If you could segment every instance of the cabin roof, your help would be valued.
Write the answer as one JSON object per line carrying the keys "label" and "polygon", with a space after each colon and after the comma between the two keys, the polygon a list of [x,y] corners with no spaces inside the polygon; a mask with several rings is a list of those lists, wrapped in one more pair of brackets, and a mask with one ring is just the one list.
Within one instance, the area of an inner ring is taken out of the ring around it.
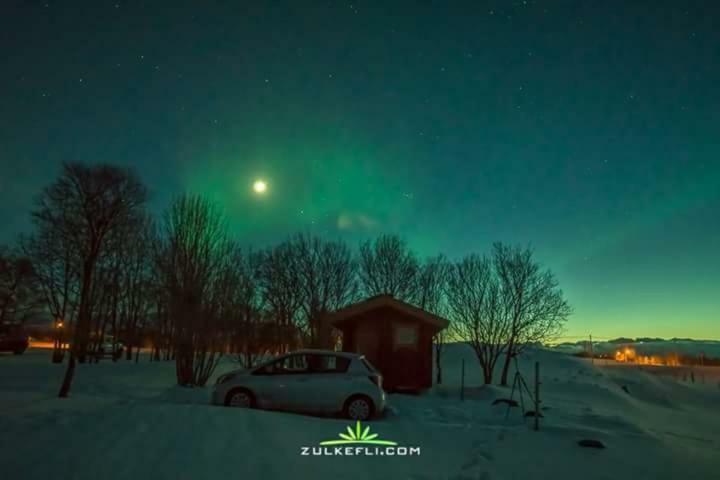
{"label": "cabin roof", "polygon": [[405,302],[397,299],[390,295],[377,295],[347,306],[334,312],[329,315],[329,322],[333,325],[339,328],[348,320],[364,313],[384,307],[393,309],[406,314],[422,322],[432,326],[439,330],[446,328],[450,324],[448,320]]}

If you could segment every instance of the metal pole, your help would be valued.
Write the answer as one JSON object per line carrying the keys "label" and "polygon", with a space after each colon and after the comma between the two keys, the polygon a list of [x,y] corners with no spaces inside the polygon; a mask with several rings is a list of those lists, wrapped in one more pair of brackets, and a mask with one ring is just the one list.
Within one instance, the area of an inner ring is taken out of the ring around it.
{"label": "metal pole", "polygon": [[593,347],[592,336],[590,333],[590,348],[591,364],[594,365],[594,356]]}
{"label": "metal pole", "polygon": [[535,404],[534,429],[535,431],[539,430],[540,405],[540,393],[539,366],[539,362],[535,361]]}
{"label": "metal pole", "polygon": [[465,372],[465,361],[466,360],[462,359],[461,368],[461,388],[460,397],[461,401],[464,401],[464,386],[465,380],[464,382]]}

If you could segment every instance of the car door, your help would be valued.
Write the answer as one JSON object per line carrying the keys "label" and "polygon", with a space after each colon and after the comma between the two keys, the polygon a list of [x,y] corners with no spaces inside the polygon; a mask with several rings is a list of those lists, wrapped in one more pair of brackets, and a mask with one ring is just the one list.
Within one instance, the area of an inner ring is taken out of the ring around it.
{"label": "car door", "polygon": [[308,369],[306,355],[302,354],[290,354],[282,359],[273,377],[274,383],[273,387],[275,408],[294,411],[307,411],[306,405],[307,403],[304,393],[308,390],[307,385],[310,379],[308,373]]}
{"label": "car door", "polygon": [[299,404],[297,408],[307,412],[320,413],[333,413],[340,410],[350,388],[350,377],[345,374],[350,363],[349,359],[329,354],[307,354],[306,358],[308,369],[307,373],[298,377],[295,387],[294,396]]}
{"label": "car door", "polygon": [[289,403],[289,396],[287,392],[288,383],[292,378],[292,373],[287,371],[287,366],[289,363],[288,356],[284,356],[258,369],[252,374],[253,378],[248,386],[255,393],[258,403],[261,408],[275,409],[287,409],[291,407]]}
{"label": "car door", "polygon": [[310,413],[318,413],[323,411],[323,404],[324,400],[318,388],[322,382],[321,367],[320,363],[322,359],[320,355],[312,354],[301,354],[302,359],[297,358],[293,377],[288,380],[287,389],[291,404],[291,409],[294,411]]}

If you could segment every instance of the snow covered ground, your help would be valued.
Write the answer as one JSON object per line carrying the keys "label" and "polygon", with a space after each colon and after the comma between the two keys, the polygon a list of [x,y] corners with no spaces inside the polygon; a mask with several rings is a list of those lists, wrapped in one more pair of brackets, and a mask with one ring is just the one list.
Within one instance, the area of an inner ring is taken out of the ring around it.
{"label": "snow covered ground", "polygon": [[[208,405],[209,389],[184,389],[174,386],[173,363],[110,363],[79,366],[71,399],[55,399],[64,366],[50,364],[48,351],[30,349],[24,356],[0,355],[0,468],[3,478],[41,479],[155,479],[252,478],[273,479],[303,478],[454,479],[692,479],[720,479],[720,369],[694,369],[695,384],[689,381],[689,371],[663,367],[640,367],[585,360],[550,351],[533,351],[521,359],[521,370],[529,383],[532,379],[532,364],[537,359],[541,364],[543,415],[540,432],[533,431],[515,408],[506,420],[506,407],[490,405],[495,398],[509,396],[509,388],[481,387],[480,373],[472,351],[464,345],[449,345],[443,358],[445,385],[421,396],[391,395],[389,415],[371,422],[372,432],[403,445],[421,447],[421,455],[400,457],[356,456],[317,457],[300,455],[301,446],[315,446],[321,441],[335,438],[350,423],[342,419],[216,407]],[[603,450],[580,448],[576,441],[587,438],[600,440],[608,447]],[[466,366],[466,400],[459,401],[460,367],[463,358]],[[233,367],[225,362],[218,373]]]}

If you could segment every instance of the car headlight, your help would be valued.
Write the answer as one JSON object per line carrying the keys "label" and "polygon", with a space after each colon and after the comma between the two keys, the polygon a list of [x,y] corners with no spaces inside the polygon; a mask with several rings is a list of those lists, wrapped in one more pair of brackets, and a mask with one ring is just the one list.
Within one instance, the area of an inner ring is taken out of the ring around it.
{"label": "car headlight", "polygon": [[235,374],[224,374],[217,378],[216,384],[221,384],[226,382],[230,380],[235,377]]}

